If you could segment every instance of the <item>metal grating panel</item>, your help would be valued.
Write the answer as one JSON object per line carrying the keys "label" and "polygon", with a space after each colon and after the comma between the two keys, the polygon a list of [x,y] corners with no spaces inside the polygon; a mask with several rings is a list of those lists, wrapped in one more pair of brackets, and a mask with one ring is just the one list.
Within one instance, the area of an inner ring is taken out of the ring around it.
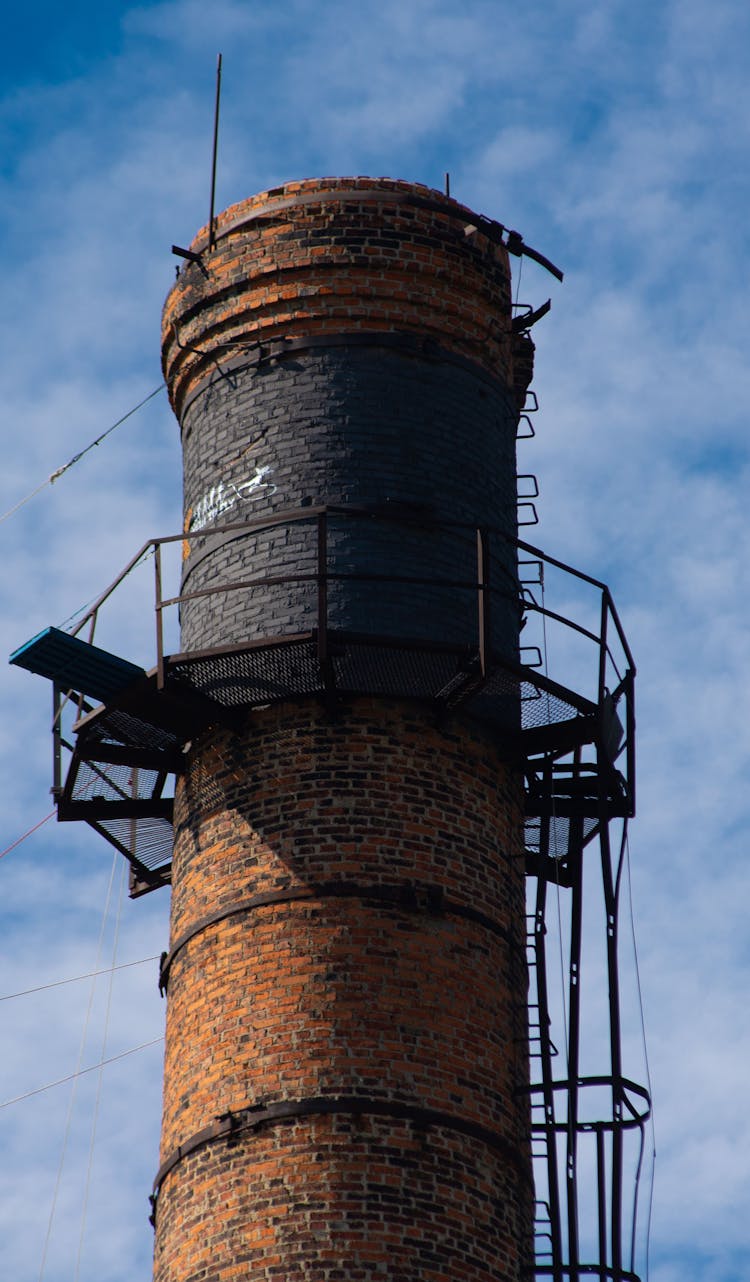
{"label": "metal grating panel", "polygon": [[257,647],[178,662],[169,671],[188,682],[197,690],[227,707],[252,706],[319,692],[323,687],[315,651],[309,640],[272,647]]}
{"label": "metal grating panel", "polygon": [[[566,859],[570,853],[571,821],[569,817],[555,815],[549,819],[549,856],[554,859]],[[541,820],[539,816],[529,815],[525,821],[525,847],[530,853],[537,854],[541,853]],[[581,819],[583,843],[585,845],[596,828],[598,820],[591,817]]]}
{"label": "metal grating panel", "polygon": [[386,647],[364,643],[346,643],[342,653],[335,653],[332,661],[336,688],[345,693],[364,693],[378,695],[407,695],[414,698],[435,699],[440,697],[444,689],[455,677],[459,666],[455,653],[400,647],[395,642]]}
{"label": "metal grating panel", "polygon": [[111,709],[96,715],[96,719],[86,724],[79,738],[79,742],[82,746],[94,741],[125,745],[129,747],[158,750],[172,750],[180,746],[180,739],[171,732],[121,710]]}
{"label": "metal grating panel", "polygon": [[122,819],[97,820],[96,828],[109,838],[118,848],[151,872],[159,872],[166,876],[171,865],[173,842],[173,829],[170,821],[157,817],[149,817],[136,820]]}
{"label": "metal grating panel", "polygon": [[138,769],[128,765],[120,765],[96,763],[81,760],[78,765],[73,791],[75,801],[117,801],[127,799],[150,799],[159,794],[157,787],[160,777],[158,771],[142,768]]}

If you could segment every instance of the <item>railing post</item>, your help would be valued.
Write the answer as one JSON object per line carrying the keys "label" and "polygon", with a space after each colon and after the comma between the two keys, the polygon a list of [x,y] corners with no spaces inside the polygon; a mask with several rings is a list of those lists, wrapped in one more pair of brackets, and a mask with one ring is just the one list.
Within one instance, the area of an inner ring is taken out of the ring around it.
{"label": "railing post", "polygon": [[600,644],[597,704],[601,711],[606,685],[607,659],[608,633],[609,598],[609,590],[605,588],[602,593],[601,608]]}
{"label": "railing post", "polygon": [[53,743],[53,779],[52,794],[56,802],[62,791],[61,727],[60,723],[62,714],[61,690],[58,684],[54,681],[52,691],[52,708],[53,714],[52,721]]}
{"label": "railing post", "polygon": [[607,1210],[606,1187],[606,1165],[604,1133],[601,1127],[596,1127],[597,1178],[598,1226],[599,1270],[600,1282],[606,1282],[607,1276]]}
{"label": "railing post", "polygon": [[629,808],[632,815],[635,811],[636,791],[635,729],[634,682],[634,673],[632,667],[628,673],[626,692],[626,732],[627,736],[626,753],[627,780],[629,796]]}
{"label": "railing post", "polygon": [[317,657],[322,669],[326,672],[328,657],[328,612],[327,571],[327,510],[323,510],[318,514],[317,521]]}
{"label": "railing post", "polygon": [[157,690],[163,690],[165,683],[164,662],[163,629],[162,582],[161,547],[160,543],[157,539],[154,543],[155,600],[157,661]]}
{"label": "railing post", "polygon": [[490,560],[487,531],[480,527],[476,532],[477,562],[477,594],[479,658],[481,678],[486,678],[491,657],[490,600],[489,595],[490,573]]}

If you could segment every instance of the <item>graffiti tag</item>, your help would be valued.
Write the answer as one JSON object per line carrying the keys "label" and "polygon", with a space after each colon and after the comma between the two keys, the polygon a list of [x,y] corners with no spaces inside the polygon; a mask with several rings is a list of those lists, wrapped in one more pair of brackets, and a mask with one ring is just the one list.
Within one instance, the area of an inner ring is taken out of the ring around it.
{"label": "graffiti tag", "polygon": [[191,514],[188,528],[190,532],[199,531],[236,506],[239,502],[249,499],[255,500],[261,496],[270,497],[276,490],[276,486],[270,481],[266,479],[272,471],[271,466],[264,466],[256,469],[254,476],[247,481],[239,483],[221,481],[198,500]]}

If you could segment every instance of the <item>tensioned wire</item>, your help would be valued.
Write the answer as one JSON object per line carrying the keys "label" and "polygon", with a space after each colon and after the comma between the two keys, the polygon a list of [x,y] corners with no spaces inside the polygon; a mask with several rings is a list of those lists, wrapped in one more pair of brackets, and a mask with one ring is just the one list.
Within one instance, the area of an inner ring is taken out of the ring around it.
{"label": "tensioned wire", "polygon": [[111,955],[111,965],[108,979],[106,1005],[95,1099],[92,1121],[83,1200],[74,1282],[79,1282],[84,1243],[96,1138],[101,1097],[103,1066],[106,1053],[110,1022],[114,976],[119,938],[126,873],[126,861],[121,860],[120,880]]}
{"label": "tensioned wire", "polygon": [[0,859],[7,855],[40,828],[52,819],[56,813],[56,809],[54,809],[37,822],[24,833],[14,840],[4,849],[0,853]]}
{"label": "tensioned wire", "polygon": [[166,387],[166,383],[162,383],[145,397],[82,449],[73,455],[71,459],[56,469],[31,491],[0,516],[0,524],[11,517],[26,504],[49,485],[53,484],[92,450],[100,444],[139,410],[158,395]]}
{"label": "tensioned wire", "polygon": [[655,1181],[656,1149],[656,1136],[654,1110],[654,1103],[644,1008],[634,915],[629,836],[625,837],[625,867],[627,879],[629,915],[634,961],[637,994],[639,1007],[641,1035],[644,1058],[647,1087],[651,1104],[650,1127],[652,1145],[651,1150],[651,1171],[650,1175],[645,1237],[645,1282],[649,1282],[650,1274],[650,1249]]}
{"label": "tensioned wire", "polygon": [[164,1040],[163,1034],[107,1058],[101,1062],[79,1070],[60,1078],[7,1100],[0,1103],[0,1110],[6,1108],[61,1085],[68,1083],[96,1071],[101,1067],[110,1065],[150,1047],[156,1045]]}
{"label": "tensioned wire", "polygon": [[[39,1275],[39,1282],[43,1282],[52,1230],[70,1134],[78,1078],[80,1074],[87,1040],[96,982],[92,980],[79,1048],[75,1072],[72,1076],[73,1083],[69,1100],[62,1145],[42,1252]],[[118,858],[114,851],[97,946],[96,969],[100,966],[105,934]]]}
{"label": "tensioned wire", "polygon": [[[0,1103],[2,1109],[68,1082],[73,1083],[68,1107],[61,1151],[42,1252],[39,1276],[39,1282],[43,1282],[54,1221],[70,1134],[78,1079],[91,1072],[99,1072],[91,1133],[74,1282],[78,1282],[82,1255],[102,1082],[102,1071],[105,1066],[163,1040],[161,1036],[112,1057],[105,1057],[111,1011],[112,988],[115,971],[152,961],[155,957],[120,965],[116,965],[116,957],[126,866],[114,852],[97,947],[95,970],[84,975],[52,982],[13,994],[0,995],[0,1002],[87,979],[92,979],[75,1072]],[[81,1068],[88,1037],[88,1032],[97,977],[106,973],[109,977],[103,1040],[98,1063],[88,1068]],[[121,864],[121,877],[111,963],[110,967],[101,967],[100,963],[118,860]],[[0,858],[9,853],[51,819],[57,813],[53,810],[16,839],[0,853]]]}
{"label": "tensioned wire", "polygon": [[[90,975],[76,978],[91,978],[92,982],[75,1072],[66,1077],[32,1090],[0,1104],[1,1109],[69,1081],[73,1083],[66,1120],[62,1146],[40,1265],[39,1280],[43,1282],[52,1230],[69,1139],[78,1078],[90,1072],[98,1071],[99,1075],[91,1137],[75,1276],[76,1282],[79,1277],[100,1098],[102,1069],[105,1065],[161,1040],[161,1037],[109,1059],[105,1056],[110,1016],[113,975],[116,968],[114,951],[111,967],[103,969],[99,966],[117,858],[115,853],[112,867],[98,943],[96,968]],[[146,396],[8,509],[0,515],[0,524],[9,519],[48,486],[52,485],[90,452],[106,440],[111,434],[160,393],[167,384],[162,383]],[[86,1044],[97,975],[109,973],[109,982],[103,1041],[99,1063],[85,1070],[81,1067]],[[0,852],[0,859],[8,854],[56,815],[54,809],[37,822]],[[26,992],[39,991],[73,981],[62,980]],[[115,952],[119,931],[119,908],[114,945]],[[12,994],[0,999],[5,1000],[25,994]],[[120,894],[121,906],[124,866]]]}
{"label": "tensioned wire", "polygon": [[114,972],[134,967],[158,960],[158,954],[153,956],[92,971],[80,975],[58,980],[13,993],[0,995],[0,1002],[8,1001],[58,987],[78,982],[103,975],[108,975]]}

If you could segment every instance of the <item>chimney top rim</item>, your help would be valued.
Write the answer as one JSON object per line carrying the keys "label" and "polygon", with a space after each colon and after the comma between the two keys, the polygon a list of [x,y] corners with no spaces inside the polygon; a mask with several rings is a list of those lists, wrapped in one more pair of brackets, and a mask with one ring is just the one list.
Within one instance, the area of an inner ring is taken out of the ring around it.
{"label": "chimney top rim", "polygon": [[[338,201],[359,196],[372,198],[373,193],[382,194],[384,201],[391,195],[402,200],[410,196],[443,205],[447,214],[466,218],[470,222],[483,224],[486,220],[470,208],[443,191],[420,182],[384,176],[353,175],[336,177],[329,176],[292,180],[242,199],[227,206],[216,215],[214,235],[219,239],[232,227],[251,219],[262,211],[270,213],[274,208],[283,209],[311,203],[311,199],[319,195],[322,200]],[[207,223],[200,227],[190,243],[190,250],[206,250],[210,228]]]}

